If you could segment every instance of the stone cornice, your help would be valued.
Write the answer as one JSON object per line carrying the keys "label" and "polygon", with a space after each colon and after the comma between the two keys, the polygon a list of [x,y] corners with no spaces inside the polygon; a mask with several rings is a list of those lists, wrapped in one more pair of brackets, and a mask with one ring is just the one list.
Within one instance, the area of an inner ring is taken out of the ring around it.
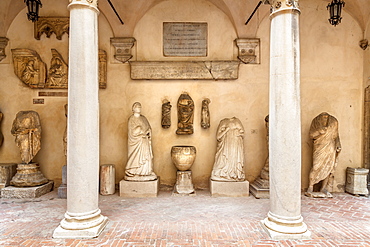
{"label": "stone cornice", "polygon": [[73,6],[79,5],[82,6],[87,6],[92,8],[98,12],[99,12],[98,7],[98,0],[69,0],[69,4],[70,3],[68,7],[69,8]]}
{"label": "stone cornice", "polygon": [[265,0],[265,2],[263,3],[271,5],[271,16],[280,12],[285,11],[296,11],[300,12],[299,7],[299,1],[297,0]]}

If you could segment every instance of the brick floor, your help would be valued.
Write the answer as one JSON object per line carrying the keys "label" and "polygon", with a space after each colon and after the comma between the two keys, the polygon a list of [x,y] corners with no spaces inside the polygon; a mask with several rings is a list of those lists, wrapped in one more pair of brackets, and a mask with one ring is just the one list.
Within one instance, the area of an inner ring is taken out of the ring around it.
{"label": "brick floor", "polygon": [[312,234],[312,240],[290,240],[278,241],[270,240],[267,234],[260,225],[260,220],[265,218],[269,209],[269,199],[256,199],[252,196],[244,198],[212,198],[208,191],[197,191],[197,195],[193,197],[172,197],[170,192],[162,190],[157,198],[122,198],[117,195],[105,196],[100,196],[99,206],[103,214],[109,218],[109,224],[98,238],[89,240],[71,239],[52,239],[52,232],[60,223],[66,210],[66,199],[57,199],[57,193],[54,191],[39,198],[31,199],[0,199],[0,246],[148,246],[254,246],[258,247],[277,246],[303,246],[307,247],[328,246],[354,247],[361,246],[370,246],[370,199],[366,197],[357,197],[343,193],[334,194],[334,199],[315,199],[302,196],[302,215]]}

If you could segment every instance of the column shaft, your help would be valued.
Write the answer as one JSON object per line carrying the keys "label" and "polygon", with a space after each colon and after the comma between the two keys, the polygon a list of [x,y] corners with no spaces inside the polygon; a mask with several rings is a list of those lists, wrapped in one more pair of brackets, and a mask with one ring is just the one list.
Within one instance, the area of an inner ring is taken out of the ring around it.
{"label": "column shaft", "polygon": [[275,239],[297,239],[309,237],[309,233],[301,215],[301,131],[300,108],[300,54],[299,31],[299,11],[297,2],[289,1],[284,2],[272,1],[272,7],[270,37],[270,89],[269,112],[269,151],[270,173],[270,211],[267,218],[263,222],[271,237]]}
{"label": "column shaft", "polygon": [[98,207],[99,175],[99,125],[98,76],[98,11],[96,1],[73,1],[69,6],[70,11],[69,70],[68,101],[67,158],[67,175],[68,179],[67,194],[67,211],[60,225],[54,232],[53,238],[93,238],[99,235],[107,223],[107,218],[101,215]]}

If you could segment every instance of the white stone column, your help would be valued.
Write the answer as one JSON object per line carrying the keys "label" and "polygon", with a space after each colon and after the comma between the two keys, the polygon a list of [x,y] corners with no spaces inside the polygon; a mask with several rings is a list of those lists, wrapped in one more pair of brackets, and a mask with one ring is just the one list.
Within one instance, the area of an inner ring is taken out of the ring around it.
{"label": "white stone column", "polygon": [[305,224],[301,215],[301,132],[300,99],[300,53],[299,30],[299,17],[300,13],[297,0],[286,0],[282,1],[274,0],[268,0],[271,5],[270,50],[270,69],[269,134],[270,190],[270,210],[266,219],[262,221],[263,225],[273,239],[296,239],[309,238],[310,234]]}
{"label": "white stone column", "polygon": [[59,227],[54,231],[53,238],[93,238],[98,236],[107,224],[107,218],[101,215],[101,211],[98,207],[99,177],[99,120],[98,81],[98,17],[99,11],[97,7],[97,0],[70,0],[69,8],[70,12],[69,51],[69,74],[68,97],[68,119],[67,142],[67,175],[68,179],[67,194],[67,211],[64,218],[61,222]]}

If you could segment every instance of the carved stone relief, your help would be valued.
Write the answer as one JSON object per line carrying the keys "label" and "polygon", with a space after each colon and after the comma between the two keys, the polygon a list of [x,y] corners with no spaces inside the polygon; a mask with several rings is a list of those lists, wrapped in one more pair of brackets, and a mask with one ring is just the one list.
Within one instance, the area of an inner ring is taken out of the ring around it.
{"label": "carved stone relief", "polygon": [[131,49],[134,45],[135,41],[136,41],[135,38],[129,37],[119,37],[115,38],[111,38],[110,40],[115,49],[115,53],[114,58],[119,61],[123,63],[124,63],[131,59],[132,58],[132,54]]}
{"label": "carved stone relief", "polygon": [[46,88],[68,88],[68,66],[64,61],[62,57],[56,49],[51,49],[52,54],[52,58],[50,63],[50,67],[47,80],[45,87]]}
{"label": "carved stone relief", "polygon": [[163,102],[162,107],[162,120],[161,122],[162,128],[166,129],[170,127],[171,125],[171,107],[172,107],[170,103],[166,98]]}
{"label": "carved stone relief", "polygon": [[8,43],[8,39],[5,37],[0,37],[0,61],[2,61],[6,56],[5,51],[5,47],[6,47]]}
{"label": "carved stone relief", "polygon": [[238,48],[238,59],[244,63],[247,64],[258,64],[260,63],[259,59],[260,55],[259,52],[260,40],[258,39],[236,39],[235,41]]}
{"label": "carved stone relief", "polygon": [[178,114],[178,128],[176,132],[177,135],[188,135],[193,134],[194,130],[193,129],[193,123],[194,107],[194,103],[192,99],[188,94],[189,93],[183,92],[185,93],[181,94],[178,100],[177,106]]}
{"label": "carved stone relief", "polygon": [[[14,70],[15,73],[22,82],[31,88],[68,89],[68,66],[59,52],[55,49],[51,49],[52,55],[49,72],[46,80],[46,66],[37,52],[29,49],[23,49],[20,48],[16,49],[12,49],[13,56]],[[105,50],[99,50],[99,88],[104,89],[107,87],[107,56]]]}
{"label": "carved stone relief", "polygon": [[210,128],[210,119],[209,104],[211,103],[210,99],[207,98],[202,101],[201,116],[201,126],[203,129],[207,129]]}
{"label": "carved stone relief", "polygon": [[45,33],[47,38],[51,38],[50,37],[53,33],[55,34],[57,39],[61,40],[64,33],[70,34],[69,33],[69,17],[39,17],[39,19],[35,22],[34,27],[34,38],[38,40],[40,40],[41,34]]}
{"label": "carved stone relief", "polygon": [[36,51],[28,49],[12,49],[14,69],[14,71],[18,78],[25,84],[31,88],[45,88],[46,70],[46,65],[41,59],[39,55]]}

